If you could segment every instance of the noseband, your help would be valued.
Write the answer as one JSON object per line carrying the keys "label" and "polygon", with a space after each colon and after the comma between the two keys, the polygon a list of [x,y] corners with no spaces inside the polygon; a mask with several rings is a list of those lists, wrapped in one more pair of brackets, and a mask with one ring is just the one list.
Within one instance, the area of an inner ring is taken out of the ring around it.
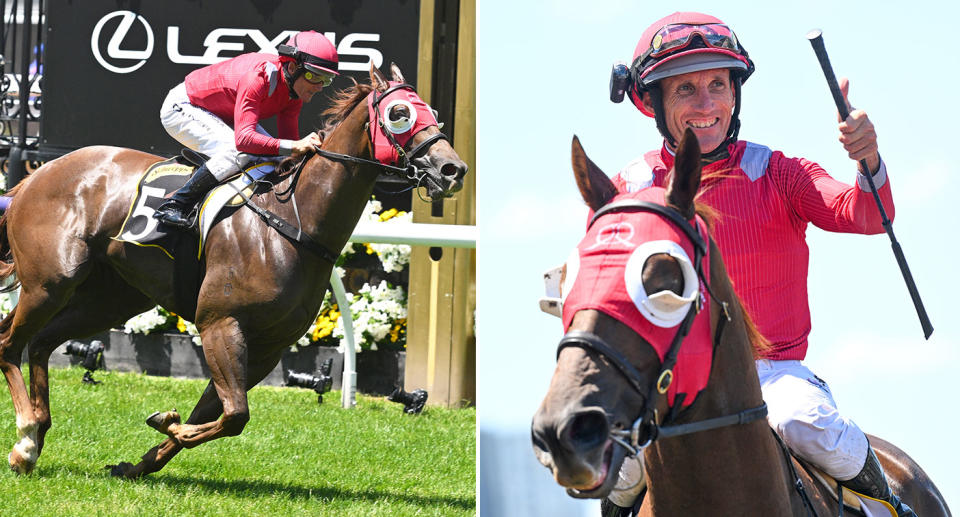
{"label": "noseband", "polygon": [[[689,332],[695,317],[703,307],[703,296],[699,293],[680,324],[662,363],[657,379],[652,385],[644,386],[644,378],[622,353],[610,346],[601,338],[593,333],[575,330],[569,332],[559,341],[557,353],[558,359],[562,350],[569,347],[577,347],[594,352],[608,360],[641,396],[646,395],[644,407],[630,429],[615,429],[610,431],[611,439],[626,449],[630,456],[635,456],[656,439],[683,435],[733,425],[745,424],[765,417],[767,413],[766,404],[733,414],[685,424],[661,425],[656,408],[656,394],[666,394],[674,376],[673,371],[682,342]],[[596,211],[589,224],[588,228],[601,216],[608,213],[630,211],[652,212],[666,219],[682,231],[693,244],[694,252],[694,265],[696,273],[712,298],[720,304],[723,313],[718,323],[713,340],[714,352],[719,344],[726,322],[731,320],[728,303],[717,298],[703,274],[702,262],[706,252],[706,242],[697,225],[691,225],[679,211],[670,207],[644,201],[628,199],[609,204]],[[677,420],[685,393],[678,393],[663,424]],[[641,444],[641,435],[645,438]]]}

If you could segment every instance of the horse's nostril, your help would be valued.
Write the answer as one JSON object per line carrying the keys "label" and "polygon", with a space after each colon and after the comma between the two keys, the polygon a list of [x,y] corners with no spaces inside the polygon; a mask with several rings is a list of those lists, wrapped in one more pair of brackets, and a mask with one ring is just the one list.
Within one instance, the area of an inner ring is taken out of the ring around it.
{"label": "horse's nostril", "polygon": [[441,174],[445,177],[450,178],[457,179],[463,176],[465,172],[465,169],[452,162],[448,162],[443,165],[440,170]]}
{"label": "horse's nostril", "polygon": [[567,439],[572,446],[577,449],[588,449],[599,446],[605,442],[609,433],[609,428],[605,414],[598,411],[590,411],[577,414],[571,421],[567,429]]}

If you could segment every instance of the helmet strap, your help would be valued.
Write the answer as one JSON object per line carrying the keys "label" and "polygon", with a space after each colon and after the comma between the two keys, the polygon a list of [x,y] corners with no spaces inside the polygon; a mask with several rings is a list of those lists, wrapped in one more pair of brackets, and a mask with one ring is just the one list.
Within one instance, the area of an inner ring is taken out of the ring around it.
{"label": "helmet strap", "polygon": [[675,148],[678,144],[669,131],[665,119],[665,110],[663,104],[661,88],[659,82],[649,85],[647,90],[650,96],[655,118],[657,128],[661,134],[667,141],[671,148]]}
{"label": "helmet strap", "polygon": [[292,75],[289,71],[288,63],[282,63],[281,67],[283,76],[287,84],[290,98],[294,100],[299,98],[294,89],[294,84],[303,72],[303,67],[297,62],[296,70]]}
{"label": "helmet strap", "polygon": [[741,91],[742,79],[741,74],[732,71],[731,76],[731,81],[733,84],[735,91],[735,105],[731,120],[730,126],[728,129],[728,141],[736,141],[739,133],[740,125],[739,115],[741,107]]}

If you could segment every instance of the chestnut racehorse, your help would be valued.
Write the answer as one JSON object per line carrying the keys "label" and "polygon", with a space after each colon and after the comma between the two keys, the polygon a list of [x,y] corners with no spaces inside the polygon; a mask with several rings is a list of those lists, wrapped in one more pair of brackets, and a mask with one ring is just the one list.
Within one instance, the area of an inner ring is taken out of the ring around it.
{"label": "chestnut racehorse", "polygon": [[[221,437],[239,435],[250,417],[246,392],[276,367],[283,351],[305,333],[320,308],[333,266],[329,250],[333,260],[348,240],[383,167],[373,160],[372,131],[382,131],[385,121],[369,120],[367,96],[383,97],[387,88],[400,89],[372,65],[369,84],[356,84],[336,94],[333,105],[325,113],[329,129],[321,149],[305,163],[296,182],[292,173],[275,189],[293,188],[293,196],[268,192],[252,197],[255,204],[300,227],[314,245],[309,248],[281,235],[252,210],[240,209],[214,227],[205,240],[196,312],[180,307],[174,294],[174,263],[159,250],[114,240],[129,209],[140,177],[147,167],[163,158],[133,150],[100,146],[84,148],[47,163],[10,192],[14,199],[0,223],[0,256],[7,261],[0,276],[16,275],[22,287],[18,306],[0,323],[0,364],[13,400],[19,439],[7,459],[17,473],[30,473],[37,461],[52,423],[49,408],[48,357],[66,339],[86,336],[108,329],[157,304],[196,322],[212,379],[184,424],[175,410],[150,416],[147,423],[169,437],[148,451],[136,465],[124,462],[110,466],[113,475],[134,478],[160,470],[178,451]],[[433,199],[459,191],[467,166],[432,124],[405,143],[409,164],[402,164],[408,177],[417,177]],[[31,387],[28,395],[20,368],[20,357],[27,346]],[[380,106],[377,115],[393,121],[410,113],[379,113],[390,106]],[[397,66],[392,66],[393,80],[405,82]],[[409,102],[394,107],[410,110]]]}
{"label": "chestnut racehorse", "polygon": [[[710,324],[704,341],[713,354],[712,366],[696,401],[674,417],[664,391],[657,390],[669,355],[657,355],[657,344],[644,340],[632,326],[598,309],[579,310],[571,303],[564,317],[570,325],[558,351],[557,366],[548,391],[531,424],[535,454],[572,497],[604,498],[613,490],[626,455],[643,454],[648,484],[640,515],[683,516],[703,515],[786,516],[838,515],[837,502],[794,460],[788,460],[764,417],[766,412],[755,367],[755,347],[765,346],[737,300],[716,245],[706,235],[699,238],[709,250],[709,275],[701,280],[709,289]],[[692,131],[688,130],[680,145],[667,191],[659,195],[668,208],[642,209],[659,214],[652,220],[678,230],[687,225],[686,233],[677,231],[678,244],[695,248],[694,199],[700,185],[700,150]],[[922,517],[950,515],[942,496],[920,467],[903,452],[878,438],[870,438],[894,491]],[[577,139],[573,139],[573,168],[582,197],[592,210],[630,210],[631,194],[620,195],[608,177],[587,158]],[[686,280],[680,262],[664,252],[636,264],[648,296],[667,290],[680,296]],[[588,265],[578,262],[579,273],[566,271],[580,280]],[[807,503],[795,487],[799,478],[808,496]],[[577,285],[566,278],[564,287],[577,294]],[[597,297],[608,301],[611,295],[606,290]],[[718,339],[717,326],[725,322]]]}

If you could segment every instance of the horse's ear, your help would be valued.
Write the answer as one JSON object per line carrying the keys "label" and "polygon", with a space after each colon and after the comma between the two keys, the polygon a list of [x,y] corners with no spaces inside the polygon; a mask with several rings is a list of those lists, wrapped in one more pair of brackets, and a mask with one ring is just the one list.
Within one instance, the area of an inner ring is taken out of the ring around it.
{"label": "horse's ear", "polygon": [[617,194],[617,190],[610,178],[596,165],[588,158],[577,136],[574,134],[572,142],[572,164],[577,185],[586,204],[593,210],[597,210],[604,205]]}
{"label": "horse's ear", "polygon": [[394,81],[400,83],[407,84],[400,69],[395,63],[391,62],[390,67],[391,75]]}
{"label": "horse's ear", "polygon": [[385,91],[389,86],[389,82],[385,75],[374,65],[371,60],[370,69],[370,74],[371,84],[379,91]]}
{"label": "horse's ear", "polygon": [[688,219],[692,219],[695,215],[694,200],[700,185],[702,168],[700,146],[697,138],[691,129],[687,127],[677,149],[673,171],[666,193],[666,200],[667,204],[677,209]]}

